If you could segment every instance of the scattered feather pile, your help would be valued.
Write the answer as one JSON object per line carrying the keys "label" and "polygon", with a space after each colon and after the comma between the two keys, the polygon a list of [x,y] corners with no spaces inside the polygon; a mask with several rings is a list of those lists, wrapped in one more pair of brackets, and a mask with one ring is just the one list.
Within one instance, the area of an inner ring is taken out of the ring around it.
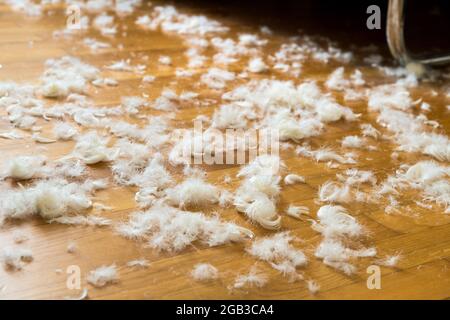
{"label": "scattered feather pile", "polygon": [[72,93],[85,93],[87,89],[87,82],[95,80],[98,76],[99,70],[93,66],[83,63],[78,59],[70,56],[66,56],[59,59],[51,59],[46,61],[46,69],[41,79],[40,91],[44,97],[56,98],[65,97]]}
{"label": "scattered feather pile", "polygon": [[247,249],[247,252],[258,259],[268,262],[272,267],[284,275],[289,277],[291,281],[293,281],[301,278],[296,269],[307,264],[307,259],[303,252],[293,247],[290,243],[294,238],[287,232],[276,233],[274,236],[255,240],[252,244],[251,247]]}
{"label": "scattered feather pile", "polygon": [[77,213],[84,211],[92,206],[92,202],[90,198],[90,193],[94,192],[96,187],[94,183],[87,182],[83,184],[71,183],[63,179],[57,179],[53,180],[43,180],[36,183],[28,188],[8,188],[0,193],[0,223],[7,219],[23,219],[33,215],[39,215],[46,220],[50,220]]}
{"label": "scattered feather pile", "polygon": [[2,251],[0,257],[0,261],[4,266],[5,270],[13,270],[13,271],[22,269],[25,263],[31,262],[33,260],[33,256],[31,251],[27,249],[17,248],[5,247]]}
{"label": "scattered feather pile", "polygon": [[128,238],[146,241],[149,246],[159,251],[179,252],[197,240],[211,247],[233,242],[238,242],[253,237],[253,233],[249,230],[230,222],[221,221],[217,216],[208,217],[201,213],[182,211],[175,208],[161,205],[153,207],[147,211],[134,213],[131,217],[128,223],[118,226],[118,232],[122,235]]}
{"label": "scattered feather pile", "polygon": [[238,177],[246,177],[243,183],[235,193],[234,204],[237,210],[246,214],[249,219],[257,223],[266,229],[275,230],[279,229],[281,225],[281,216],[278,215],[276,205],[280,191],[279,183],[281,178],[278,174],[280,168],[283,164],[278,156],[266,155],[261,155],[256,158],[249,164],[241,169],[238,174]]}
{"label": "scattered feather pile", "polygon": [[313,221],[313,229],[321,233],[324,237],[322,241],[316,249],[315,256],[321,259],[327,265],[341,271],[347,275],[350,275],[356,272],[356,267],[349,262],[352,258],[363,257],[374,257],[376,254],[376,248],[361,248],[358,242],[352,245],[360,248],[352,248],[347,245],[349,241],[357,242],[359,238],[365,234],[364,229],[357,221],[354,217],[350,216],[344,208],[340,206],[325,205],[321,207],[317,213],[318,222]]}
{"label": "scattered feather pile", "polygon": [[102,266],[94,270],[90,271],[90,272],[87,277],[87,281],[91,284],[96,287],[104,287],[104,286],[118,282],[119,278],[117,270],[115,264],[113,264],[109,266]]}
{"label": "scattered feather pile", "polygon": [[261,288],[265,286],[268,282],[268,277],[264,274],[258,270],[256,266],[253,266],[247,274],[238,275],[235,279],[233,285],[229,287],[230,290],[237,289],[243,289],[256,287],[257,288]]}
{"label": "scattered feather pile", "polygon": [[167,200],[170,204],[178,206],[182,208],[189,206],[195,206],[197,207],[217,203],[219,200],[220,193],[218,188],[213,185],[206,182],[200,178],[194,178],[189,178],[172,188],[166,190]]}

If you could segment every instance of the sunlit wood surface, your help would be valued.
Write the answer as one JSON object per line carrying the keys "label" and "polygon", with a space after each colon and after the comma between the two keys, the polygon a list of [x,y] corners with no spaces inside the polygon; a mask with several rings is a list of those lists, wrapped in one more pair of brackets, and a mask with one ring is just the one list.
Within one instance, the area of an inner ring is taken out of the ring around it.
{"label": "sunlit wood surface", "polygon": [[[353,276],[346,276],[328,267],[314,257],[314,249],[323,237],[311,229],[309,220],[299,221],[284,215],[281,230],[290,230],[303,241],[295,245],[304,250],[310,260],[307,267],[299,269],[307,279],[314,279],[322,287],[315,296],[310,294],[304,281],[291,283],[263,262],[258,263],[259,267],[270,276],[270,283],[264,288],[230,293],[227,288],[238,274],[247,272],[256,261],[243,251],[247,243],[208,248],[199,244],[174,255],[158,254],[139,243],[127,240],[116,234],[112,228],[74,227],[47,223],[37,218],[19,222],[8,222],[0,231],[0,246],[20,246],[32,249],[34,260],[20,271],[9,272],[0,267],[0,299],[61,299],[67,296],[77,296],[80,291],[66,289],[67,266],[78,265],[83,273],[82,287],[88,287],[90,299],[345,299],[391,299],[406,298],[445,299],[450,297],[450,217],[437,207],[432,212],[414,205],[416,198],[405,195],[401,202],[400,213],[387,215],[382,205],[354,203],[345,206],[371,233],[363,242],[378,247],[378,257],[399,253],[403,256],[395,268],[382,268],[382,289],[370,291],[366,285],[367,276],[366,269],[374,259],[357,259],[358,273]],[[64,27],[65,19],[61,9],[55,9],[54,14],[37,19],[11,12],[5,5],[0,6],[0,81],[37,82],[46,59],[70,54],[101,68],[115,60],[131,58],[133,63],[146,63],[148,73],[158,77],[154,83],[142,86],[141,77],[132,73],[111,72],[103,69],[103,73],[120,81],[119,87],[109,88],[91,88],[89,94],[96,105],[113,106],[120,104],[120,96],[148,94],[150,99],[157,98],[162,88],[170,85],[179,92],[190,90],[201,93],[201,98],[217,99],[217,103],[210,107],[183,106],[172,123],[177,127],[190,126],[193,118],[200,114],[211,115],[221,96],[199,84],[197,74],[192,79],[174,78],[175,68],[185,64],[184,45],[178,37],[140,30],[134,23],[136,15],[120,20],[120,25],[127,27],[125,35],[118,31],[117,37],[105,38],[93,30],[69,40],[52,38],[52,31]],[[315,203],[318,187],[327,180],[334,179],[338,170],[329,168],[324,164],[296,156],[293,149],[281,151],[289,172],[304,175],[308,183],[283,187],[279,209],[281,213],[290,204],[309,206],[313,219],[320,204]],[[354,151],[359,155],[356,167],[373,170],[379,180],[394,172],[401,163],[411,163],[428,157],[415,154],[401,153],[399,160],[393,160],[390,155],[395,145],[385,140],[372,141],[378,147],[378,151]],[[74,142],[60,142],[44,145],[31,141],[0,139],[0,162],[15,156],[38,153],[56,159],[70,152]],[[126,220],[130,212],[135,211],[134,188],[113,186],[97,193],[98,200],[114,209],[100,214],[117,222]],[[443,133],[450,134],[450,117],[446,110],[447,101],[442,91],[446,83],[425,83],[412,90],[413,99],[422,98],[432,106],[432,111],[426,116],[441,123]],[[341,137],[351,134],[360,134],[358,123],[339,122],[327,125],[325,134],[310,140],[313,147],[329,146],[339,150]],[[86,284],[85,275],[98,266],[114,263],[119,267],[120,282],[98,289]],[[259,26],[230,15],[224,17],[206,6],[193,9],[186,5],[182,9],[214,17],[232,27],[231,36],[241,32],[256,32]],[[208,174],[208,180],[233,191],[241,181],[235,177],[239,166],[204,167]],[[218,268],[221,275],[220,280],[206,283],[195,282],[189,275],[194,265],[200,262],[209,262]],[[233,208],[225,209],[214,207],[205,211],[218,210],[222,217],[254,230],[257,236],[272,234],[252,224]],[[319,65],[306,62],[301,77],[323,81],[338,64]],[[84,35],[111,42],[112,47],[94,54],[80,43]],[[363,72],[369,86],[391,81],[370,68],[351,65],[347,68],[359,67]],[[366,102],[344,103],[363,115],[362,120],[375,124],[375,115],[367,112]],[[272,52],[290,35],[275,31],[265,52]],[[125,263],[136,258],[146,258],[152,263],[148,269],[128,268]],[[90,175],[97,177],[109,177],[108,164],[90,166]],[[29,240],[19,245],[13,243],[12,234],[16,229],[28,234]],[[159,55],[169,55],[173,61],[173,66],[161,67],[157,62]],[[0,119],[0,129],[6,131],[12,127],[6,119]],[[74,254],[67,253],[67,244],[76,242],[77,250]],[[230,185],[223,185],[223,176],[229,174],[233,180]],[[39,124],[45,127],[43,135],[53,126],[40,119]],[[244,69],[243,63],[230,66],[233,71]],[[170,168],[177,178],[182,179],[181,170]],[[431,89],[436,89],[438,96],[431,95]],[[266,74],[251,77],[257,78],[270,77]],[[123,50],[117,50],[117,44],[123,44]],[[144,5],[138,12],[147,11]]]}

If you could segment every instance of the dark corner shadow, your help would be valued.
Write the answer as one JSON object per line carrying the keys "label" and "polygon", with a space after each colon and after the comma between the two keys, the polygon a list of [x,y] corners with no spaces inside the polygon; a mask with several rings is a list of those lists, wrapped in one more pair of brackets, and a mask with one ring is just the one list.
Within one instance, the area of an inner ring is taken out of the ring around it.
{"label": "dark corner shadow", "polygon": [[[224,16],[231,16],[248,24],[266,25],[277,31],[291,35],[297,34],[299,29],[310,35],[319,35],[336,41],[344,48],[348,48],[354,45],[361,47],[375,44],[380,50],[380,54],[389,55],[386,39],[385,30],[388,0],[360,0],[356,1],[306,0],[172,0],[176,3],[195,8],[206,8],[209,13]],[[437,52],[441,53],[450,52],[450,0],[428,0],[426,1],[406,1],[405,37],[407,45],[412,53]],[[379,6],[381,10],[381,30],[369,30],[366,25],[368,16],[367,7],[374,4]]]}

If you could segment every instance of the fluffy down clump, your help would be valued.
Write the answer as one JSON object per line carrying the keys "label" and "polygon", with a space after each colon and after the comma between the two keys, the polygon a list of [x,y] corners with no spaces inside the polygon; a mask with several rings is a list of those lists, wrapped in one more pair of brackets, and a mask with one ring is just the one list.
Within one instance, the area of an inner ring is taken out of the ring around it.
{"label": "fluffy down clump", "polygon": [[64,122],[59,122],[55,124],[53,128],[53,132],[57,139],[64,140],[70,140],[74,138],[78,133],[78,130],[73,126],[68,123]]}
{"label": "fluffy down clump", "polygon": [[103,287],[109,284],[116,283],[119,279],[118,273],[115,264],[113,264],[109,266],[102,266],[94,270],[90,271],[90,272],[87,277],[87,281],[91,284],[96,287]]}
{"label": "fluffy down clump", "polygon": [[286,185],[290,185],[298,183],[304,183],[305,181],[304,177],[301,176],[296,174],[289,174],[284,177],[284,182]]}
{"label": "fluffy down clump", "polygon": [[[450,183],[448,178],[450,175],[450,168],[435,161],[420,161],[415,164],[410,166],[406,165],[397,170],[396,175],[390,175],[379,187],[378,192],[379,196],[388,195],[391,204],[386,208],[390,210],[396,207],[397,202],[393,196],[406,189],[413,189],[421,192],[423,201],[428,202],[432,202],[445,208],[445,213],[450,213]],[[430,209],[432,205],[416,201],[417,204]]]}
{"label": "fluffy down clump", "polygon": [[342,141],[342,147],[349,148],[363,148],[366,146],[366,142],[364,139],[357,136],[346,136]]}
{"label": "fluffy down clump", "polygon": [[225,88],[226,84],[226,82],[231,81],[235,79],[235,74],[232,72],[227,71],[222,69],[214,68],[210,68],[207,73],[203,74],[201,77],[201,82],[202,82],[210,88],[213,89],[221,89]]}
{"label": "fluffy down clump", "polygon": [[434,161],[421,161],[411,166],[403,173],[398,173],[397,177],[393,177],[392,179],[387,181],[387,183],[391,182],[391,186],[392,190],[401,189],[406,187],[421,190],[425,201],[432,202],[445,207],[447,214],[450,203],[450,183],[448,178],[450,175],[450,167],[442,165]]}
{"label": "fluffy down clump", "polygon": [[309,214],[309,208],[305,206],[297,206],[291,205],[287,208],[286,213],[287,215],[297,219],[299,219],[303,216],[301,215]]}
{"label": "fluffy down clump", "polygon": [[309,145],[305,144],[296,148],[296,153],[301,156],[314,159],[318,162],[327,162],[331,163],[335,162],[345,164],[354,164],[357,162],[352,158],[353,154],[347,154],[344,156],[339,155],[334,151],[329,148],[321,148],[316,150],[312,150]]}
{"label": "fluffy down clump", "polygon": [[[141,175],[142,171],[144,170],[148,163],[151,152],[149,147],[143,144],[133,142],[125,138],[117,140],[115,146],[118,150],[117,157],[112,161],[112,165],[111,167],[115,182],[121,185],[135,185],[139,179],[145,179]],[[159,158],[159,154],[155,156]]]}
{"label": "fluffy down clump", "polygon": [[398,150],[409,152],[421,152],[422,154],[429,155],[440,161],[450,161],[450,139],[445,135],[429,131],[427,125],[436,123],[428,120],[424,114],[416,116],[410,111],[415,104],[412,100],[408,91],[404,86],[398,85],[387,85],[374,88],[369,95],[369,108],[379,112],[377,120],[381,125],[385,127],[394,134],[393,139],[398,145]]}
{"label": "fluffy down clump", "polygon": [[374,111],[379,111],[385,108],[389,108],[403,110],[408,110],[413,106],[413,102],[408,91],[404,87],[395,85],[383,85],[385,86],[380,86],[372,90],[369,95],[369,99],[368,104],[369,110]]}
{"label": "fluffy down clump", "polygon": [[12,178],[18,180],[25,180],[38,177],[42,174],[43,165],[45,164],[46,158],[42,156],[20,156],[12,159],[8,161],[4,170],[3,176]]}
{"label": "fluffy down clump", "polygon": [[247,126],[247,122],[245,114],[240,106],[235,105],[231,104],[226,104],[228,105],[223,105],[218,108],[214,113],[212,120],[212,127],[220,129],[233,128],[244,128]]}
{"label": "fluffy down clump", "polygon": [[144,268],[148,268],[150,266],[150,262],[145,259],[135,259],[137,260],[132,260],[126,263],[128,264],[125,264],[129,267],[135,267]]}
{"label": "fluffy down clump", "polygon": [[224,94],[222,98],[226,100],[233,101],[242,105],[249,106],[253,108],[256,114],[269,114],[281,109],[294,110],[295,113],[308,115],[313,117],[320,122],[330,122],[342,119],[350,121],[357,119],[358,115],[354,114],[351,109],[341,106],[328,95],[323,94],[316,83],[312,82],[307,82],[303,83],[297,87],[290,81],[266,80],[252,81],[245,85],[238,87],[232,91]]}
{"label": "fluffy down clump", "polygon": [[237,289],[242,289],[255,287],[257,288],[261,288],[265,286],[268,282],[268,277],[264,274],[259,271],[256,266],[253,266],[247,274],[238,275],[235,279],[233,285],[229,287],[230,290]]}
{"label": "fluffy down clump", "polygon": [[320,223],[313,222],[312,228],[321,233],[324,237],[322,241],[316,249],[315,256],[323,260],[325,264],[338,270],[348,275],[355,273],[357,268],[349,262],[350,259],[358,257],[374,257],[376,254],[376,248],[363,248],[353,249],[347,245],[351,241],[357,241],[364,233],[363,227],[358,223],[354,217],[350,216],[344,208],[340,206],[327,205],[320,208],[317,214]]}
{"label": "fluffy down clump", "polygon": [[320,289],[320,285],[315,281],[314,280],[311,280],[307,281],[307,286],[310,293],[314,295],[318,293]]}
{"label": "fluffy down clump", "polygon": [[307,259],[303,252],[293,247],[290,243],[294,238],[287,232],[282,232],[274,235],[274,236],[261,239],[254,241],[251,247],[247,249],[247,252],[253,256],[259,259],[270,263],[272,267],[293,279],[299,278],[295,268],[308,264],[307,263]]}
{"label": "fluffy down clump", "polygon": [[166,206],[157,205],[146,211],[134,213],[131,217],[128,223],[118,226],[118,232],[122,235],[128,238],[146,240],[149,246],[160,251],[178,252],[182,250],[189,245],[196,241],[200,241],[212,247],[231,242],[243,241],[246,238],[253,238],[253,233],[249,230],[239,226],[233,223],[221,221],[218,217],[208,217],[201,213],[189,212]]}
{"label": "fluffy down clump", "polygon": [[375,176],[372,171],[368,171],[355,169],[348,169],[343,173],[345,174],[338,174],[336,175],[339,180],[347,185],[351,186],[365,184],[375,185],[377,181],[377,180]]}
{"label": "fluffy down clump", "polygon": [[256,158],[248,165],[242,168],[239,172],[237,176],[240,177],[249,177],[257,175],[277,175],[279,171],[284,165],[278,156],[270,155],[261,155]]}
{"label": "fluffy down clump", "polygon": [[13,271],[22,269],[25,263],[33,261],[33,256],[31,251],[27,249],[17,248],[5,247],[2,251],[0,255],[0,261],[4,266],[5,270],[13,270]]}
{"label": "fluffy down clump", "polygon": [[213,265],[206,263],[200,263],[196,265],[195,265],[191,273],[192,278],[197,281],[205,281],[214,280],[218,278],[219,277],[219,273],[217,269]]}
{"label": "fluffy down clump", "polygon": [[91,207],[92,203],[88,194],[95,190],[95,185],[87,183],[81,185],[76,183],[69,183],[65,180],[61,179],[53,180],[46,180],[38,182],[34,185],[28,188],[20,189],[7,189],[0,193],[0,223],[7,219],[23,219],[32,215],[38,215],[47,220],[54,219],[72,213],[80,212]]}
{"label": "fluffy down clump", "polygon": [[279,157],[267,155],[261,155],[248,165],[242,168],[237,175],[247,177],[235,193],[234,204],[237,210],[246,214],[249,219],[259,224],[264,228],[274,230],[279,229],[281,225],[281,216],[277,215],[276,204],[280,191],[279,183],[281,179],[277,174],[282,163]]}
{"label": "fluffy down clump", "polygon": [[77,143],[73,152],[74,156],[80,159],[87,164],[93,164],[104,161],[108,162],[114,159],[117,151],[107,147],[108,139],[99,136],[94,130],[88,133],[81,136],[77,138]]}
{"label": "fluffy down clump", "polygon": [[256,58],[251,59],[248,64],[248,70],[253,73],[260,73],[265,71],[268,70],[268,67],[260,57],[256,57]]}
{"label": "fluffy down clump", "polygon": [[350,216],[344,208],[340,206],[325,205],[321,207],[317,213],[320,223],[313,222],[313,229],[321,233],[325,237],[347,236],[352,237],[357,237],[362,236],[364,232],[362,226],[358,223],[354,217]]}
{"label": "fluffy down clump", "polygon": [[74,57],[66,56],[59,59],[51,59],[46,61],[46,69],[41,79],[40,91],[43,96],[55,98],[64,97],[72,93],[84,93],[87,89],[87,83],[94,80],[98,77],[99,71],[97,68],[84,63]]}
{"label": "fluffy down clump", "polygon": [[338,183],[330,181],[328,181],[321,186],[320,185],[319,192],[319,197],[320,201],[326,202],[341,203],[347,203],[352,201],[352,196],[349,185],[345,184],[342,185]]}
{"label": "fluffy down clump", "polygon": [[278,132],[279,138],[282,141],[292,140],[297,142],[302,139],[310,137],[317,136],[322,132],[324,127],[323,123],[319,120],[313,117],[297,119],[289,110],[285,109],[275,110],[274,114],[268,115],[264,121],[271,130],[275,130]]}
{"label": "fluffy down clump", "polygon": [[142,207],[149,207],[158,199],[164,196],[164,192],[173,182],[172,178],[162,163],[162,157],[155,155],[154,157],[141,173],[136,175],[131,179],[131,183],[141,188],[136,194],[135,197],[136,202]]}
{"label": "fluffy down clump", "polygon": [[166,190],[167,200],[170,204],[180,206],[178,207],[195,206],[202,206],[219,202],[220,193],[218,188],[213,185],[206,182],[200,178],[193,177],[186,180],[172,188]]}

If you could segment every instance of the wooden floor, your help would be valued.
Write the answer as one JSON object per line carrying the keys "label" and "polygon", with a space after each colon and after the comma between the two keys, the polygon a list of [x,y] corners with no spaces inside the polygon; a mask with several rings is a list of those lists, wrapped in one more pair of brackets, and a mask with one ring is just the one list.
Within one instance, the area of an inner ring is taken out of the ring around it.
{"label": "wooden floor", "polygon": [[[258,263],[259,267],[270,276],[270,283],[264,288],[232,293],[227,289],[237,274],[247,272],[256,261],[244,253],[246,243],[210,248],[198,245],[175,255],[158,254],[140,244],[120,237],[110,228],[74,227],[46,223],[38,218],[20,222],[8,222],[0,231],[0,247],[14,245],[12,233],[19,229],[30,237],[26,243],[19,245],[33,250],[34,260],[20,271],[11,272],[0,269],[0,299],[61,299],[67,296],[76,296],[80,291],[66,289],[67,268],[72,265],[80,266],[83,277],[82,287],[88,287],[90,299],[355,299],[450,299],[450,215],[444,215],[442,208],[431,211],[414,205],[415,196],[406,195],[402,197],[400,213],[388,215],[384,211],[384,206],[356,203],[347,206],[348,211],[370,230],[370,236],[363,242],[377,247],[379,257],[399,253],[403,256],[395,268],[382,268],[382,289],[370,291],[366,285],[368,275],[365,270],[374,260],[357,260],[358,274],[348,277],[326,266],[314,257],[314,249],[322,239],[321,235],[311,229],[310,222],[283,217],[282,229],[291,231],[303,241],[297,245],[304,250],[311,262],[302,271],[306,279],[314,279],[322,287],[315,296],[310,294],[303,280],[292,283],[262,262]],[[185,64],[184,47],[181,39],[160,33],[140,30],[134,23],[135,16],[120,21],[127,26],[127,36],[119,34],[114,38],[104,38],[114,46],[94,54],[81,44],[81,36],[68,40],[52,38],[52,31],[63,28],[65,19],[60,8],[52,15],[37,19],[11,12],[6,6],[0,5],[0,81],[37,82],[46,59],[69,55],[76,56],[91,64],[101,67],[123,58],[132,58],[133,63],[146,63],[148,73],[156,76],[157,80],[151,85],[141,85],[141,77],[130,73],[103,71],[103,75],[115,78],[121,83],[115,88],[91,88],[90,95],[97,105],[110,106],[120,104],[120,96],[148,94],[151,99],[159,96],[160,90],[175,81],[178,91],[193,90],[200,93],[202,98],[218,99],[219,95],[198,84],[197,78],[184,80],[174,78],[175,68]],[[318,187],[327,180],[335,178],[336,170],[295,155],[292,149],[280,152],[290,172],[304,175],[308,183],[283,187],[279,209],[281,213],[290,204],[309,206],[313,218],[319,206],[315,201]],[[372,169],[380,180],[395,171],[401,163],[410,163],[427,157],[414,154],[400,154],[399,160],[391,159],[390,154],[395,146],[385,140],[374,142],[379,150],[373,152],[357,151],[359,158],[357,168]],[[73,149],[73,142],[59,142],[42,146],[31,141],[0,139],[0,162],[18,155],[41,153],[55,160]],[[116,221],[124,221],[135,208],[134,189],[115,186],[98,193],[98,200],[115,209],[100,214]],[[447,102],[442,94],[432,96],[430,88],[440,92],[445,84],[425,83],[411,90],[414,100],[421,97],[431,105],[430,120],[437,120],[442,126],[442,132],[450,135],[450,118],[446,110]],[[337,122],[327,125],[326,133],[310,142],[315,148],[324,145],[340,149],[340,139],[346,135],[359,133],[358,123]],[[120,279],[119,283],[98,289],[85,283],[85,274],[101,265],[115,263],[119,267]],[[259,26],[231,15],[223,16],[211,7],[186,8],[185,10],[211,16],[230,26],[233,36],[239,32],[256,32]],[[206,167],[208,180],[233,191],[241,181],[235,177],[239,166]],[[194,282],[189,275],[193,265],[200,262],[208,262],[216,266],[221,274],[220,280],[207,283]],[[176,127],[189,126],[191,120],[199,114],[211,115],[215,107],[184,106],[173,121]],[[208,211],[218,210],[223,217],[255,231],[256,236],[272,234],[252,224],[233,209],[212,208]],[[306,63],[301,77],[323,81],[337,65],[333,63],[319,66]],[[370,86],[391,81],[368,67],[360,66]],[[362,120],[375,124],[375,114],[368,113],[364,102],[347,103],[356,112],[362,113]],[[266,50],[275,50],[290,34],[275,31]],[[148,269],[126,268],[127,261],[143,257],[152,262]],[[91,176],[108,177],[110,173],[107,165],[91,166]],[[157,62],[159,55],[169,55],[173,60],[173,66],[161,67]],[[12,128],[6,119],[0,119],[0,131]],[[74,254],[67,253],[67,244],[76,242],[77,250]],[[223,177],[227,174],[234,178],[230,186],[223,185]],[[83,35],[102,39],[96,31],[90,31]],[[244,66],[237,64],[232,66],[233,71],[243,70]],[[41,119],[39,123],[50,130],[51,126]],[[116,49],[119,42],[124,45],[123,50]],[[146,55],[150,56],[147,63],[142,58]],[[181,180],[181,173],[173,170]]]}

